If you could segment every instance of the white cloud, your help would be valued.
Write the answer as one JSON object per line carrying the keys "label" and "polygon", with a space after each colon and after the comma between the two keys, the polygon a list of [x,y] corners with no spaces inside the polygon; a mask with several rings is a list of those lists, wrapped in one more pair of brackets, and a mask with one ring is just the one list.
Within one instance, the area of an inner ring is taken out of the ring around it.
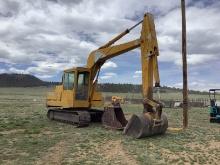
{"label": "white cloud", "polygon": [[135,70],[133,77],[134,78],[140,78],[142,73],[142,71],[140,70],[136,71]]}
{"label": "white cloud", "polygon": [[[189,89],[192,90],[207,91],[210,89],[214,88],[218,88],[220,87],[220,83],[212,83],[206,80],[196,80],[198,81],[193,81],[188,83]],[[172,86],[179,88],[182,88],[183,87],[183,83],[179,82],[181,83],[176,83]]]}
{"label": "white cloud", "polygon": [[101,76],[100,77],[101,80],[104,80],[113,78],[117,76],[117,74],[112,72],[109,72],[105,73]]}
{"label": "white cloud", "polygon": [[[220,53],[220,36],[219,34],[220,32],[218,27],[220,26],[220,12],[218,7],[220,3],[216,2],[214,5],[208,6],[203,6],[195,4],[194,6],[190,6],[186,8],[187,20],[186,18],[187,28],[187,43],[188,61],[189,65],[197,66],[201,64],[208,65],[213,59],[220,60],[219,51]],[[159,61],[164,62],[168,62],[173,63],[179,66],[182,64],[181,57],[182,59],[181,52],[181,16],[179,7],[175,9],[160,17],[156,21],[156,26],[158,34],[158,38],[160,51]]]}
{"label": "white cloud", "polygon": [[[137,0],[113,0],[109,1],[97,0],[89,1],[71,0],[46,0],[30,1],[9,0],[5,1],[0,1],[0,33],[1,37],[0,42],[0,62],[10,66],[6,69],[1,65],[0,70],[8,72],[11,70],[17,72],[21,71],[47,78],[57,74],[67,67],[80,66],[85,65],[89,52],[104,44],[118,34],[133,25],[140,20],[145,12],[150,12],[154,14],[159,45],[160,55],[158,58],[160,63],[168,62],[181,67],[181,22],[180,1],[174,0],[165,1],[157,0],[140,0],[137,4]],[[208,5],[201,1],[200,2],[189,0],[185,2],[189,5],[186,9],[187,18],[188,60],[190,67],[197,67],[202,64],[204,68],[210,65],[211,60],[220,61],[220,32],[219,28],[220,24],[220,2],[216,0],[213,5]],[[140,27],[133,31],[126,37],[118,43],[138,38],[140,35]],[[109,60],[102,68],[117,68],[117,64]],[[17,64],[27,67],[20,71]],[[132,65],[131,59],[126,59],[127,65]],[[136,72],[133,76],[139,76]]]}
{"label": "white cloud", "polygon": [[[172,0],[173,3],[159,3],[157,1],[142,0],[139,4],[134,0],[127,1],[123,0],[122,1],[114,0],[110,2],[104,2],[99,0],[91,1],[52,1],[38,0],[40,1],[1,1],[1,15],[3,19],[0,19],[1,26],[0,29],[1,39],[0,44],[0,48],[3,46],[8,53],[7,57],[11,63],[26,63],[27,59],[31,63],[37,61],[47,61],[51,63],[58,61],[67,62],[63,58],[71,58],[85,64],[86,58],[91,50],[95,49],[106,42],[118,33],[133,25],[135,21],[127,19],[142,16],[144,11],[156,8],[160,11],[170,10],[179,3]],[[137,37],[140,35],[136,33],[130,36]],[[48,52],[52,53],[56,56],[51,57]],[[147,2],[148,6],[142,5]]]}
{"label": "white cloud", "polygon": [[142,71],[138,70],[139,71],[135,71],[135,74],[142,74]]}
{"label": "white cloud", "polygon": [[23,74],[29,74],[29,72],[25,70],[21,69],[17,69],[13,67],[12,66],[9,70],[10,73],[14,73]]}
{"label": "white cloud", "polygon": [[0,69],[0,75],[2,73],[6,73],[7,72],[6,69]]}
{"label": "white cloud", "polygon": [[117,68],[117,64],[111,61],[108,61],[105,63],[104,64],[102,67],[102,69],[113,68]]}
{"label": "white cloud", "polygon": [[190,56],[189,54],[187,61],[188,59],[188,63],[192,65],[196,65],[205,63],[209,63],[210,62],[211,64],[211,61],[216,60],[216,56],[209,54],[191,54]]}

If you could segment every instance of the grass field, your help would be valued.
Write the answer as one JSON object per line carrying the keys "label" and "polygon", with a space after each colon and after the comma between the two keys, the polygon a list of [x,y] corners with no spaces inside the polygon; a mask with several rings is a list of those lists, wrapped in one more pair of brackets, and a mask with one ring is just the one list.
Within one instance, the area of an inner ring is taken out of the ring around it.
{"label": "grass field", "polygon": [[[182,100],[182,93],[180,92],[172,92],[168,94],[166,93],[160,93],[161,100]],[[140,99],[142,98],[142,94],[140,93],[120,93],[114,94],[116,93],[107,92],[109,93],[104,93],[104,96],[110,96],[114,95],[121,96],[125,98],[140,98]],[[194,99],[209,99],[208,93],[207,95],[191,94],[189,94],[189,98],[190,100],[192,99],[196,100]],[[219,99],[220,99],[220,95],[216,95],[216,98]],[[155,98],[157,98],[157,94],[155,94]]]}
{"label": "grass field", "polygon": [[[162,136],[156,136],[137,140],[130,137],[123,136],[121,131],[108,130],[102,127],[101,124],[92,124],[88,127],[84,128],[76,128],[71,125],[50,121],[46,118],[45,103],[45,96],[48,88],[0,88],[0,164],[38,164],[93,164],[160,164],[219,164],[220,160],[220,124],[210,124],[208,118],[208,109],[204,108],[190,109],[189,114],[189,127],[186,131],[176,132],[172,130],[168,130],[166,134]],[[182,113],[181,109],[163,109],[168,115],[169,127],[181,127]],[[139,113],[143,110],[141,105],[123,105],[124,113],[128,116],[133,113]]]}

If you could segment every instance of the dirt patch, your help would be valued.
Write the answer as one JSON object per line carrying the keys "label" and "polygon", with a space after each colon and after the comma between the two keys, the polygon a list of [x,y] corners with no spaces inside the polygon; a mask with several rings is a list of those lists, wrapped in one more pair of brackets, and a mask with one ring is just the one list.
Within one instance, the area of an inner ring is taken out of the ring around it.
{"label": "dirt patch", "polygon": [[1,162],[5,165],[15,165],[17,160],[18,159],[14,160],[4,160]]}
{"label": "dirt patch", "polygon": [[186,147],[188,147],[194,150],[203,151],[203,152],[207,152],[211,150],[219,150],[220,152],[220,141],[217,141],[211,140],[209,143],[205,144],[197,142],[193,142],[186,145]]}
{"label": "dirt patch", "polygon": [[5,135],[15,134],[18,133],[22,133],[26,130],[24,129],[11,129],[13,130],[4,131],[0,132],[0,134]]}
{"label": "dirt patch", "polygon": [[216,142],[218,141],[211,141],[208,148],[211,149],[218,149],[219,153],[220,151],[220,141]]}
{"label": "dirt patch", "polygon": [[46,130],[47,131],[43,131],[42,134],[46,135],[50,135],[54,133],[53,132]]}
{"label": "dirt patch", "polygon": [[168,163],[173,163],[177,164],[181,162],[184,162],[184,164],[189,164],[192,162],[194,162],[194,164],[218,164],[220,160],[220,158],[217,156],[220,151],[220,142],[216,141],[210,141],[209,143],[203,144],[204,143],[193,142],[186,145],[184,147],[188,148],[187,150],[176,152],[174,153],[168,149],[161,149],[160,151],[162,155],[162,157],[168,160],[167,164]]}
{"label": "dirt patch", "polygon": [[101,153],[106,159],[111,160],[118,159],[120,160],[120,164],[132,165],[136,165],[138,164],[136,160],[124,150],[120,140],[116,140],[118,141],[109,141],[102,147],[101,152]]}
{"label": "dirt patch", "polygon": [[179,152],[174,153],[167,149],[164,149],[164,148],[160,150],[161,153],[163,158],[168,160],[167,164],[168,163],[173,163],[175,162],[177,164],[183,161],[184,161],[184,164],[190,164],[190,159],[194,158],[193,157],[192,155],[188,155],[185,151]]}
{"label": "dirt patch", "polygon": [[43,155],[43,157],[41,157],[39,161],[36,162],[37,165],[60,165],[62,161],[63,157],[66,152],[66,147],[65,142],[62,141],[58,143],[57,144],[50,148],[49,149],[46,154]]}

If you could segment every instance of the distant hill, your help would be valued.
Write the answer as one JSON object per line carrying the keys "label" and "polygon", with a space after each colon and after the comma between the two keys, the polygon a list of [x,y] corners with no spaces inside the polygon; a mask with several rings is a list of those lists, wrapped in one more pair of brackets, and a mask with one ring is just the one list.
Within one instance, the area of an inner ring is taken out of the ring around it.
{"label": "distant hill", "polygon": [[[36,77],[32,75],[26,74],[9,74],[3,73],[5,74],[0,74],[0,87],[27,87],[46,86],[50,86],[57,85],[60,83],[58,82],[49,82],[43,81]],[[137,84],[117,84],[109,83],[105,83],[103,84],[99,84],[98,88],[99,88],[100,91],[105,92],[112,92],[119,93],[117,92],[124,93],[140,93],[142,90],[142,86]],[[160,88],[160,92],[163,93],[178,92],[182,92],[182,89],[171,87],[164,86]],[[203,92],[190,90],[189,93],[194,94],[207,94],[207,92]],[[155,93],[155,88],[154,91]]]}
{"label": "distant hill", "polygon": [[51,82],[47,82],[43,81],[36,77],[32,75],[26,74],[9,74],[3,73],[5,74],[0,74],[0,87],[30,87],[43,86],[47,86],[52,85],[55,83]]}

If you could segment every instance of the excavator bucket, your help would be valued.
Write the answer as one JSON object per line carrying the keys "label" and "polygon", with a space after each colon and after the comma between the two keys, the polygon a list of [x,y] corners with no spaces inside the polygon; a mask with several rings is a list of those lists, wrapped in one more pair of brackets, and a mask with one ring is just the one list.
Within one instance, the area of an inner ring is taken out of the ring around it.
{"label": "excavator bucket", "polygon": [[102,123],[105,127],[113,129],[124,129],[125,125],[126,127],[127,121],[122,110],[120,106],[109,106],[104,108],[104,112],[102,116]]}
{"label": "excavator bucket", "polygon": [[144,113],[144,114],[139,116],[134,114],[130,119],[127,124],[123,132],[126,135],[131,136],[135,138],[141,138],[145,137],[159,134],[163,134],[166,132],[168,125],[168,121],[166,115],[164,114],[161,115],[161,119],[159,120],[153,119],[151,115],[148,113]]}

